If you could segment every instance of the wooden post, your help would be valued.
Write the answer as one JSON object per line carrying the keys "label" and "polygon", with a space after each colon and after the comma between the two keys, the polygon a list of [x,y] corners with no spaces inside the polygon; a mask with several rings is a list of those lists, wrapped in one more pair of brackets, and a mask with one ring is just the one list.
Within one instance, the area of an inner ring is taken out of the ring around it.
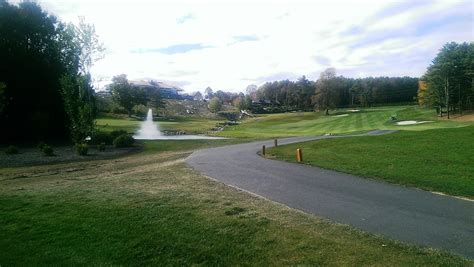
{"label": "wooden post", "polygon": [[266,149],[264,144],[262,147],[262,154],[264,157],[266,153]]}
{"label": "wooden post", "polygon": [[278,146],[278,142],[277,139],[274,139],[274,147],[277,147]]}
{"label": "wooden post", "polygon": [[303,161],[302,150],[303,149],[298,148],[296,151],[296,158],[297,162],[301,162]]}

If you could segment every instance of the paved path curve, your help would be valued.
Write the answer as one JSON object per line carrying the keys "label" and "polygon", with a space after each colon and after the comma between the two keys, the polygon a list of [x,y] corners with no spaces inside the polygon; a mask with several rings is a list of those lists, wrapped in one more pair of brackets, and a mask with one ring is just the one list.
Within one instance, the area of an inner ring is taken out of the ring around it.
{"label": "paved path curve", "polygon": [[[304,165],[265,159],[255,154],[263,145],[272,146],[273,141],[260,141],[251,143],[226,146],[196,151],[187,158],[187,163],[197,170],[226,184],[238,187],[292,207],[373,233],[381,234],[394,239],[431,247],[444,249],[474,259],[474,202],[436,194],[413,188],[404,187],[342,173]],[[301,137],[280,139],[278,144],[285,144],[334,137]],[[388,131],[374,131],[368,135],[378,135],[388,133]]]}

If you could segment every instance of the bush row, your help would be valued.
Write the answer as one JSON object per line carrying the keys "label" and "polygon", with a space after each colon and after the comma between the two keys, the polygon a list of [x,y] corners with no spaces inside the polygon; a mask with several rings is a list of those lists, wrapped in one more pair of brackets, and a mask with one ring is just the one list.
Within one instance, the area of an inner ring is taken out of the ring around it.
{"label": "bush row", "polygon": [[90,144],[95,145],[105,144],[108,145],[112,145],[115,139],[120,136],[125,134],[126,136],[127,132],[123,130],[115,130],[111,132],[97,131],[95,132],[91,139]]}
{"label": "bush row", "polygon": [[[98,151],[105,151],[106,146],[107,144],[112,145],[117,148],[131,147],[135,143],[135,139],[124,131],[123,130],[119,130],[108,133],[104,132],[97,132],[92,138],[90,143],[97,146]],[[54,156],[54,151],[52,147],[43,142],[40,142],[37,147],[37,148],[47,156]],[[84,156],[87,155],[89,148],[89,144],[81,143],[74,146],[75,151],[80,155]],[[15,146],[10,146],[6,148],[5,153],[10,155],[19,153],[19,149]]]}

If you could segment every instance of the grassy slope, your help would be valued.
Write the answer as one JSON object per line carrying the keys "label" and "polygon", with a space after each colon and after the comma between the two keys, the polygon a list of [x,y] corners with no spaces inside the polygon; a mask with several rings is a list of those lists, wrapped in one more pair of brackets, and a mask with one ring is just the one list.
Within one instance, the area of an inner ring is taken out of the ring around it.
{"label": "grassy slope", "polygon": [[[217,122],[221,122],[224,120],[218,120],[195,117],[178,117],[172,120],[162,121],[157,122],[161,130],[178,131],[178,130],[186,132],[188,134],[206,134],[211,128],[215,127]],[[132,133],[138,130],[140,126],[141,121],[131,118],[107,115],[103,114],[97,119],[97,125],[99,129],[106,131],[110,131],[122,129],[128,132]]]}
{"label": "grassy slope", "polygon": [[106,114],[102,114],[97,118],[96,122],[97,128],[101,130],[108,131],[120,130],[124,130],[131,133],[137,131],[141,122],[141,121],[137,120],[133,118],[128,118],[125,116],[113,116]]}
{"label": "grassy slope", "polygon": [[[248,264],[257,265],[307,264],[314,265],[424,265],[428,266],[445,265],[469,265],[470,263],[454,256],[428,249],[423,249],[394,242],[357,231],[349,227],[332,223],[247,194],[208,179],[187,168],[182,162],[187,152],[168,152],[174,147],[149,143],[147,152],[117,159],[31,167],[0,169],[0,265],[69,265],[73,264],[104,265],[116,264],[131,265],[157,264],[164,265],[187,265],[191,264],[222,265]],[[187,143],[178,147],[183,150],[200,145]]]}
{"label": "grassy slope", "polygon": [[157,122],[161,130],[167,130],[178,131],[178,130],[186,132],[188,134],[207,134],[208,131],[216,126],[216,123],[225,121],[223,120],[209,119],[205,118],[193,117],[181,117],[173,119],[175,121],[163,121]]}
{"label": "grassy slope", "polygon": [[279,158],[290,161],[295,161],[295,148],[302,148],[305,162],[313,165],[368,177],[374,177],[401,184],[419,187],[431,191],[438,191],[454,195],[466,196],[474,199],[474,165],[471,161],[474,157],[474,126],[460,128],[427,130],[422,132],[413,132],[405,131],[385,136],[344,138],[309,142],[284,146],[269,150],[269,152]]}
{"label": "grassy slope", "polygon": [[141,154],[153,154],[159,151],[175,151],[173,152],[182,151],[193,151],[198,149],[202,149],[221,146],[228,145],[236,144],[246,142],[249,140],[235,139],[222,139],[214,140],[208,139],[210,140],[159,140],[153,141],[147,140],[139,141],[144,145],[145,149]]}
{"label": "grassy slope", "polygon": [[[414,107],[385,107],[379,108],[362,109],[360,112],[350,112],[346,110],[340,110],[329,116],[319,113],[312,112],[263,115],[250,119],[244,121],[241,125],[227,128],[219,134],[223,136],[244,138],[243,137],[261,138],[282,137],[304,135],[318,135],[328,133],[343,133],[369,131],[375,129],[386,129],[413,130],[417,131],[435,128],[453,127],[463,125],[462,123],[447,121],[439,121],[434,115],[433,111]],[[405,126],[397,126],[389,122],[391,116],[395,116],[400,120],[432,120],[436,122],[424,124]],[[349,114],[348,116],[342,117],[336,117],[342,114]]]}
{"label": "grassy slope", "polygon": [[[283,137],[303,135],[319,135],[327,133],[334,133],[338,134],[360,132],[376,129],[391,129],[419,131],[428,129],[454,127],[466,125],[466,123],[442,120],[438,120],[432,110],[428,110],[415,107],[385,107],[381,108],[375,108],[363,109],[359,112],[350,112],[346,110],[342,110],[334,111],[331,116],[313,112],[260,115],[255,118],[247,119],[242,121],[241,125],[228,127],[224,131],[216,134],[220,136],[238,138],[261,138]],[[206,134],[210,129],[214,127],[219,120],[194,117],[180,117],[170,121],[161,121],[157,122],[161,130],[184,131],[189,134]],[[104,130],[109,131],[123,129],[129,132],[135,132],[139,127],[141,121],[124,117],[117,117],[102,115],[97,121],[97,125]],[[390,116],[395,116],[400,120],[430,120],[436,122],[424,124],[405,126],[397,126],[389,122]],[[342,114],[350,114],[345,117],[336,117]]]}

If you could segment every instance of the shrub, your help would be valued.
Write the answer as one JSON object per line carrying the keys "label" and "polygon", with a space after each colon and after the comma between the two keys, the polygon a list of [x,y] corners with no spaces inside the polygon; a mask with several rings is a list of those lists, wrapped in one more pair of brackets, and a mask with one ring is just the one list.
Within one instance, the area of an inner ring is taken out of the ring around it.
{"label": "shrub", "polygon": [[130,147],[134,144],[135,140],[131,135],[127,134],[123,134],[123,135],[118,136],[114,141],[113,143],[116,148],[126,147]]}
{"label": "shrub", "polygon": [[110,107],[112,113],[117,114],[127,114],[127,110],[125,109],[121,106],[112,101],[111,105],[111,109]]}
{"label": "shrub", "polygon": [[114,140],[118,137],[122,135],[126,134],[128,133],[124,130],[115,130],[110,132],[111,140],[111,144],[112,144]]}
{"label": "shrub", "polygon": [[99,143],[101,144],[97,145],[97,149],[100,151],[105,151],[106,147],[106,144],[104,143]]}
{"label": "shrub", "polygon": [[208,109],[213,113],[215,113],[221,110],[222,106],[222,102],[216,97],[212,98],[214,99],[211,99],[208,105]]}
{"label": "shrub", "polygon": [[232,111],[221,111],[217,112],[218,115],[223,117],[231,121],[234,121],[238,119],[240,114],[240,112]]}
{"label": "shrub", "polygon": [[54,154],[53,148],[50,146],[46,144],[45,143],[42,147],[41,151],[47,156],[53,156]]}
{"label": "shrub", "polygon": [[141,104],[142,105],[135,105],[132,109],[133,113],[138,116],[143,117],[145,117],[147,115],[148,109],[147,107]]}
{"label": "shrub", "polygon": [[102,143],[111,145],[113,141],[118,135],[114,137],[111,133],[100,131],[96,131],[93,135],[91,140],[91,144],[96,145],[102,144]]}
{"label": "shrub", "polygon": [[14,154],[18,154],[19,152],[17,147],[15,146],[9,146],[5,151],[5,153],[9,155]]}
{"label": "shrub", "polygon": [[87,144],[76,144],[75,147],[76,151],[78,154],[79,155],[83,156],[87,155],[89,147]]}
{"label": "shrub", "polygon": [[43,147],[47,144],[45,143],[41,141],[41,142],[38,143],[37,148],[41,151],[43,151]]}

